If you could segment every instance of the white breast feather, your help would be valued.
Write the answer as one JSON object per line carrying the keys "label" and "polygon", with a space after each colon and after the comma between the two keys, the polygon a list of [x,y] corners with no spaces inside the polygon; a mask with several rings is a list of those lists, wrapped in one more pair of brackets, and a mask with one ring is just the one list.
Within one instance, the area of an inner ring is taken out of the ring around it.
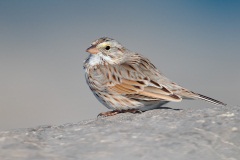
{"label": "white breast feather", "polygon": [[99,64],[103,64],[104,60],[105,61],[111,64],[112,60],[109,56],[104,55],[100,52],[96,54],[93,54],[90,56],[89,63],[90,66],[94,66]]}

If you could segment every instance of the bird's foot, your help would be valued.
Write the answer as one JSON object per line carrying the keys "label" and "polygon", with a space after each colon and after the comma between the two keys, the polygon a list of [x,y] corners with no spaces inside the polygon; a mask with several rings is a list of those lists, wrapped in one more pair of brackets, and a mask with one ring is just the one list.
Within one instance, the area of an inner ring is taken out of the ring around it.
{"label": "bird's foot", "polygon": [[114,111],[103,112],[97,115],[99,116],[96,117],[104,117],[113,116],[118,114],[121,113],[121,112],[117,110],[112,110]]}
{"label": "bird's foot", "polygon": [[142,113],[142,111],[137,109],[130,109],[126,110],[116,110],[105,112],[100,113],[97,117],[105,117],[112,116],[116,115],[120,113],[134,113],[132,114]]}
{"label": "bird's foot", "polygon": [[126,110],[122,110],[121,113],[131,113],[135,114],[142,113],[142,111],[137,109],[130,109]]}

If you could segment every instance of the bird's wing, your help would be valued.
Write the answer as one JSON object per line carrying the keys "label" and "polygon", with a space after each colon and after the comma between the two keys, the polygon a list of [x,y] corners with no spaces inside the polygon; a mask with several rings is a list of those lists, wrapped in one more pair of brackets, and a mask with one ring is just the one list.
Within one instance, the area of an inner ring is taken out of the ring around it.
{"label": "bird's wing", "polygon": [[[128,61],[122,64],[116,65],[107,65],[107,77],[109,80],[107,90],[110,92],[127,96],[131,98],[136,99],[143,100],[141,99],[150,100],[154,100],[173,101],[177,102],[182,100],[182,98],[174,93],[164,85],[159,83],[159,78],[161,80],[161,75],[156,68],[148,59],[144,58],[137,54],[136,55],[138,58],[135,57],[134,61]],[[162,79],[166,79],[163,75]]]}

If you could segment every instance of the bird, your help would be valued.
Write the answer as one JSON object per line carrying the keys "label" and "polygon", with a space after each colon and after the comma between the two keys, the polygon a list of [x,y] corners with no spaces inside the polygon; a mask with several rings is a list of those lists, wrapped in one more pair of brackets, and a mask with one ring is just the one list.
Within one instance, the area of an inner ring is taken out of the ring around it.
{"label": "bird", "polygon": [[103,116],[105,117],[127,112],[134,113],[141,113],[141,112],[157,108],[169,102],[179,102],[185,99],[200,99],[219,106],[225,106],[228,105],[222,102],[187,89],[170,80],[152,64],[150,60],[138,53],[132,51],[126,48],[116,40],[108,37],[101,37],[91,43],[90,47],[86,49],[86,52],[90,53],[84,63],[83,67],[85,71],[85,78],[88,85],[94,95],[103,105],[107,107],[111,111],[99,113],[99,116]]}

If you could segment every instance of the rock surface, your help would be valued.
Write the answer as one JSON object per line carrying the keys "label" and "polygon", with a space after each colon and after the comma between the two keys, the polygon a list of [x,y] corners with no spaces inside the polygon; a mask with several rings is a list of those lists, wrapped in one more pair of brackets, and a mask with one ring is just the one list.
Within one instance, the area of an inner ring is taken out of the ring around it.
{"label": "rock surface", "polygon": [[166,108],[148,111],[141,114],[133,114],[127,113],[121,114],[111,117],[94,119],[85,121],[75,124],[67,124],[59,126],[42,126],[30,129],[20,129],[9,131],[0,132],[0,160],[39,160],[50,159],[59,160],[74,159],[72,160],[84,159],[88,160],[95,159],[102,160],[111,159],[143,159],[180,160],[227,160],[235,160],[240,159],[240,107],[228,107],[210,106],[212,107],[174,109]]}

